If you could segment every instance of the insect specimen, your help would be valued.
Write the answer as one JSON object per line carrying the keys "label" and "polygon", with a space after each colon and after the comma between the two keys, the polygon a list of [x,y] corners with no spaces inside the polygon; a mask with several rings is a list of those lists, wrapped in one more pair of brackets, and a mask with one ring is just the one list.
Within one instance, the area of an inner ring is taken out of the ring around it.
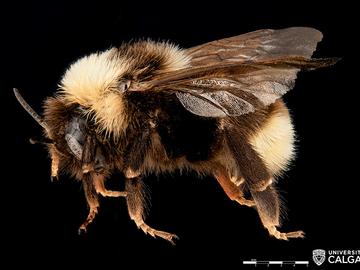
{"label": "insect specimen", "polygon": [[[277,177],[283,172],[294,157],[294,130],[288,110],[281,97],[293,87],[299,70],[310,70],[331,65],[336,62],[337,58],[310,58],[317,44],[322,38],[322,33],[312,28],[294,27],[280,30],[266,29],[207,43],[186,50],[167,42],[137,41],[101,52],[88,55],[74,62],[65,73],[55,96],[45,99],[43,116],[38,116],[14,88],[16,97],[23,106],[44,129],[45,138],[40,141],[47,145],[52,160],[51,175],[55,179],[61,171],[67,172],[82,182],[89,207],[89,214],[79,230],[84,232],[99,210],[98,196],[125,197],[130,217],[143,232],[173,242],[177,235],[154,229],[145,223],[146,191],[142,176],[151,173],[159,174],[179,170],[193,170],[202,175],[213,175],[229,198],[239,203],[256,209],[264,226],[272,236],[281,239],[303,237],[303,231],[283,233],[278,230],[280,223],[280,207],[278,194],[275,187]],[[125,191],[113,191],[105,189],[105,181],[114,170],[125,174]]]}

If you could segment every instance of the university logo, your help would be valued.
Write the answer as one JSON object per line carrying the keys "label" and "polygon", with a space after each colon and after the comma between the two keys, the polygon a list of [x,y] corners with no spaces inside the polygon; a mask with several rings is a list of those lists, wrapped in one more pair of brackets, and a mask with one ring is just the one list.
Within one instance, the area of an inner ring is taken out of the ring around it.
{"label": "university logo", "polygon": [[315,249],[317,250],[313,250],[313,255],[312,257],[314,262],[319,266],[324,263],[326,254],[325,250],[321,249]]}

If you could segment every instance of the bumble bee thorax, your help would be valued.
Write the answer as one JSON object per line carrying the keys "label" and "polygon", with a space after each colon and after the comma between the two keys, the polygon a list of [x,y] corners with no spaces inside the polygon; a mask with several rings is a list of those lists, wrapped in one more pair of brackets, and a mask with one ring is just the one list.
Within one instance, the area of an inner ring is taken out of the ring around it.
{"label": "bumble bee thorax", "polygon": [[113,48],[103,52],[91,54],[80,59],[71,65],[65,73],[60,84],[60,95],[58,96],[67,106],[76,104],[81,106],[84,110],[84,116],[92,118],[96,124],[99,132],[103,132],[116,138],[125,130],[129,120],[127,111],[126,92],[131,83],[135,83],[155,75],[185,68],[189,65],[189,59],[184,52],[174,45],[167,43],[158,43],[150,41],[143,41],[124,45],[119,48]]}

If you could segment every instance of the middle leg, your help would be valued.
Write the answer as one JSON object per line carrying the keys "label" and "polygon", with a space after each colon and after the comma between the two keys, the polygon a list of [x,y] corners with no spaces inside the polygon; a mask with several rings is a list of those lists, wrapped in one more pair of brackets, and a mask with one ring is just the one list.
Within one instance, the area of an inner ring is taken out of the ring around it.
{"label": "middle leg", "polygon": [[147,195],[145,186],[140,177],[130,179],[126,179],[125,185],[125,189],[127,193],[126,201],[127,201],[128,210],[130,218],[136,223],[137,227],[143,230],[145,234],[149,234],[153,237],[160,237],[164,239],[169,241],[170,243],[174,244],[174,240],[179,238],[174,234],[154,229],[148,225],[144,222],[146,211],[146,199]]}
{"label": "middle leg", "polygon": [[117,191],[107,190],[105,186],[105,177],[103,174],[93,173],[93,179],[95,188],[97,193],[102,195],[104,197],[125,197],[127,196],[127,192],[121,191]]}

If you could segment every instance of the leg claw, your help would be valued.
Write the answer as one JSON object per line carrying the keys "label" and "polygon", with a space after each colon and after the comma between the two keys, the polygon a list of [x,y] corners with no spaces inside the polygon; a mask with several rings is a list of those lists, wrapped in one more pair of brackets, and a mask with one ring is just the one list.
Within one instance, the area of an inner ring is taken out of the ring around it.
{"label": "leg claw", "polygon": [[175,240],[179,240],[179,237],[177,235],[165,232],[159,231],[158,230],[156,234],[155,232],[155,238],[156,236],[164,239],[168,241],[173,245],[175,245]]}
{"label": "leg claw", "polygon": [[280,240],[286,240],[286,241],[290,239],[291,238],[303,238],[305,237],[305,233],[302,231],[295,231],[286,233],[282,233],[277,230],[275,226],[271,226],[267,228],[269,232],[270,235],[275,237],[276,238]]}
{"label": "leg claw", "polygon": [[81,225],[78,230],[78,235],[82,235],[87,233],[87,230],[85,226],[83,225]]}
{"label": "leg claw", "polygon": [[152,228],[145,223],[142,223],[139,227],[146,233],[144,234],[148,234],[155,238],[158,237],[159,237],[168,241],[173,245],[175,245],[174,239],[175,240],[179,239],[179,237],[177,235],[170,233],[162,231],[156,230]]}
{"label": "leg claw", "polygon": [[79,235],[87,232],[87,227],[91,222],[92,224],[92,222],[95,217],[97,213],[97,208],[93,208],[95,209],[91,209],[86,219],[83,224],[79,227],[78,232]]}

